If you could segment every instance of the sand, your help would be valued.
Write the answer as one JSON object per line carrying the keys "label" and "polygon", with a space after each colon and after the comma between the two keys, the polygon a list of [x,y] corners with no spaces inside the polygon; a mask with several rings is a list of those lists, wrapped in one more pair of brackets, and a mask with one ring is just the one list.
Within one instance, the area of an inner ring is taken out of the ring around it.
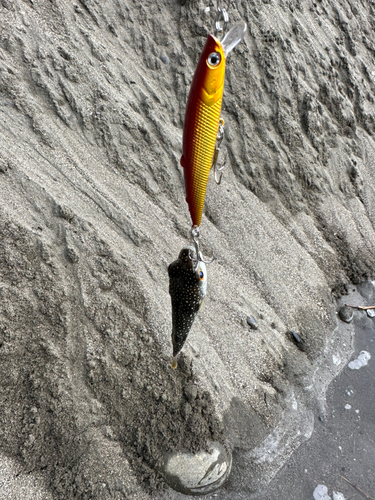
{"label": "sand", "polygon": [[[354,1],[255,0],[234,2],[229,11],[231,23],[241,18],[249,24],[245,40],[229,55],[222,114],[226,124],[223,151],[229,158],[220,187],[210,179],[201,229],[203,254],[216,259],[208,268],[208,289],[204,304],[194,324],[176,371],[171,371],[171,315],[167,267],[189,241],[190,222],[179,161],[184,111],[192,76],[207,34],[213,30],[213,16],[206,11],[209,1],[86,1],[0,0],[0,444],[6,479],[3,496],[17,483],[14,469],[35,478],[35,487],[55,499],[178,499],[182,496],[169,488],[158,470],[165,454],[182,449],[194,452],[207,448],[207,440],[221,442],[233,455],[232,473],[223,491],[247,496],[265,485],[300,444],[312,435],[314,409],[324,403],[326,387],[342,368],[326,360],[351,354],[351,325],[339,338],[336,299],[349,285],[373,277],[375,256],[375,109],[374,104],[375,62],[374,9],[371,3]],[[252,331],[245,319],[252,314],[259,328]]]}

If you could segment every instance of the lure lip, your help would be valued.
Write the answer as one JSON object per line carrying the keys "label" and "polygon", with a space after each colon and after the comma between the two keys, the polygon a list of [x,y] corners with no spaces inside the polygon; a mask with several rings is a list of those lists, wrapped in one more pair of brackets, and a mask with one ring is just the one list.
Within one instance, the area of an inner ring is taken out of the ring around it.
{"label": "lure lip", "polygon": [[244,21],[240,21],[233,26],[226,34],[223,39],[219,43],[221,44],[225,57],[243,40],[245,34],[247,29],[247,25]]}

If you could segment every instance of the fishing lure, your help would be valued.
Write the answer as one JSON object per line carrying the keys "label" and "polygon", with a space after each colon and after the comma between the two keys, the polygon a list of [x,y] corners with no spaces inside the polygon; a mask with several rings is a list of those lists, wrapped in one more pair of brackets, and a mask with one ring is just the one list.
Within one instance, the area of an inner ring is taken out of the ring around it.
{"label": "fishing lure", "polygon": [[173,351],[172,368],[177,368],[177,355],[181,350],[186,340],[195,318],[201,306],[206,293],[207,285],[207,278],[206,267],[200,256],[192,246],[187,246],[182,249],[177,260],[170,264],[168,268],[169,280],[169,292],[171,297],[172,309],[172,337]]}
{"label": "fishing lure", "polygon": [[224,121],[220,119],[225,73],[225,66],[226,58],[230,51],[242,40],[246,30],[246,23],[240,22],[231,28],[221,42],[212,35],[208,35],[207,41],[200,58],[193,78],[186,109],[184,125],[182,155],[180,163],[184,170],[186,200],[188,204],[193,226],[199,226],[201,221],[207,184],[210,170],[213,164],[213,156],[216,164],[217,154],[215,150],[216,141],[222,138],[223,129],[219,127],[224,125]]}

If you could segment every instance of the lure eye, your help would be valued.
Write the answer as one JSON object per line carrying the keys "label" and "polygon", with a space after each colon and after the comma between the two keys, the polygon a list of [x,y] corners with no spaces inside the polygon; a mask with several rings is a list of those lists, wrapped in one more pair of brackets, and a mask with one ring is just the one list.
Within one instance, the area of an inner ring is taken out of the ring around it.
{"label": "lure eye", "polygon": [[221,57],[220,53],[216,52],[214,52],[208,55],[207,61],[208,65],[212,67],[216,67],[219,65],[221,61]]}
{"label": "lure eye", "polygon": [[198,271],[198,275],[201,282],[204,278],[204,274],[202,270],[201,269]]}

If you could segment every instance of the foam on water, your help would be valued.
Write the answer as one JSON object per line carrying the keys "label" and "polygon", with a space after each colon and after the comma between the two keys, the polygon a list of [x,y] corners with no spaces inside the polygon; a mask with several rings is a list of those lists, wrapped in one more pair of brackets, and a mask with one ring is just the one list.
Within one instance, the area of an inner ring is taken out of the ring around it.
{"label": "foam on water", "polygon": [[318,485],[315,489],[313,493],[314,500],[332,500],[330,496],[328,494],[328,488],[324,485]]}
{"label": "foam on water", "polygon": [[371,356],[370,352],[366,351],[362,350],[364,351],[361,351],[357,359],[354,360],[349,363],[348,366],[351,369],[355,369],[357,370],[364,366],[366,366],[371,358]]}
{"label": "foam on water", "polygon": [[333,500],[346,500],[344,496],[341,492],[335,492],[334,490],[333,495]]}
{"label": "foam on water", "polygon": [[344,496],[341,492],[337,492],[333,491],[333,497],[332,499],[328,493],[328,488],[324,485],[318,485],[315,489],[313,493],[314,500],[346,500]]}

